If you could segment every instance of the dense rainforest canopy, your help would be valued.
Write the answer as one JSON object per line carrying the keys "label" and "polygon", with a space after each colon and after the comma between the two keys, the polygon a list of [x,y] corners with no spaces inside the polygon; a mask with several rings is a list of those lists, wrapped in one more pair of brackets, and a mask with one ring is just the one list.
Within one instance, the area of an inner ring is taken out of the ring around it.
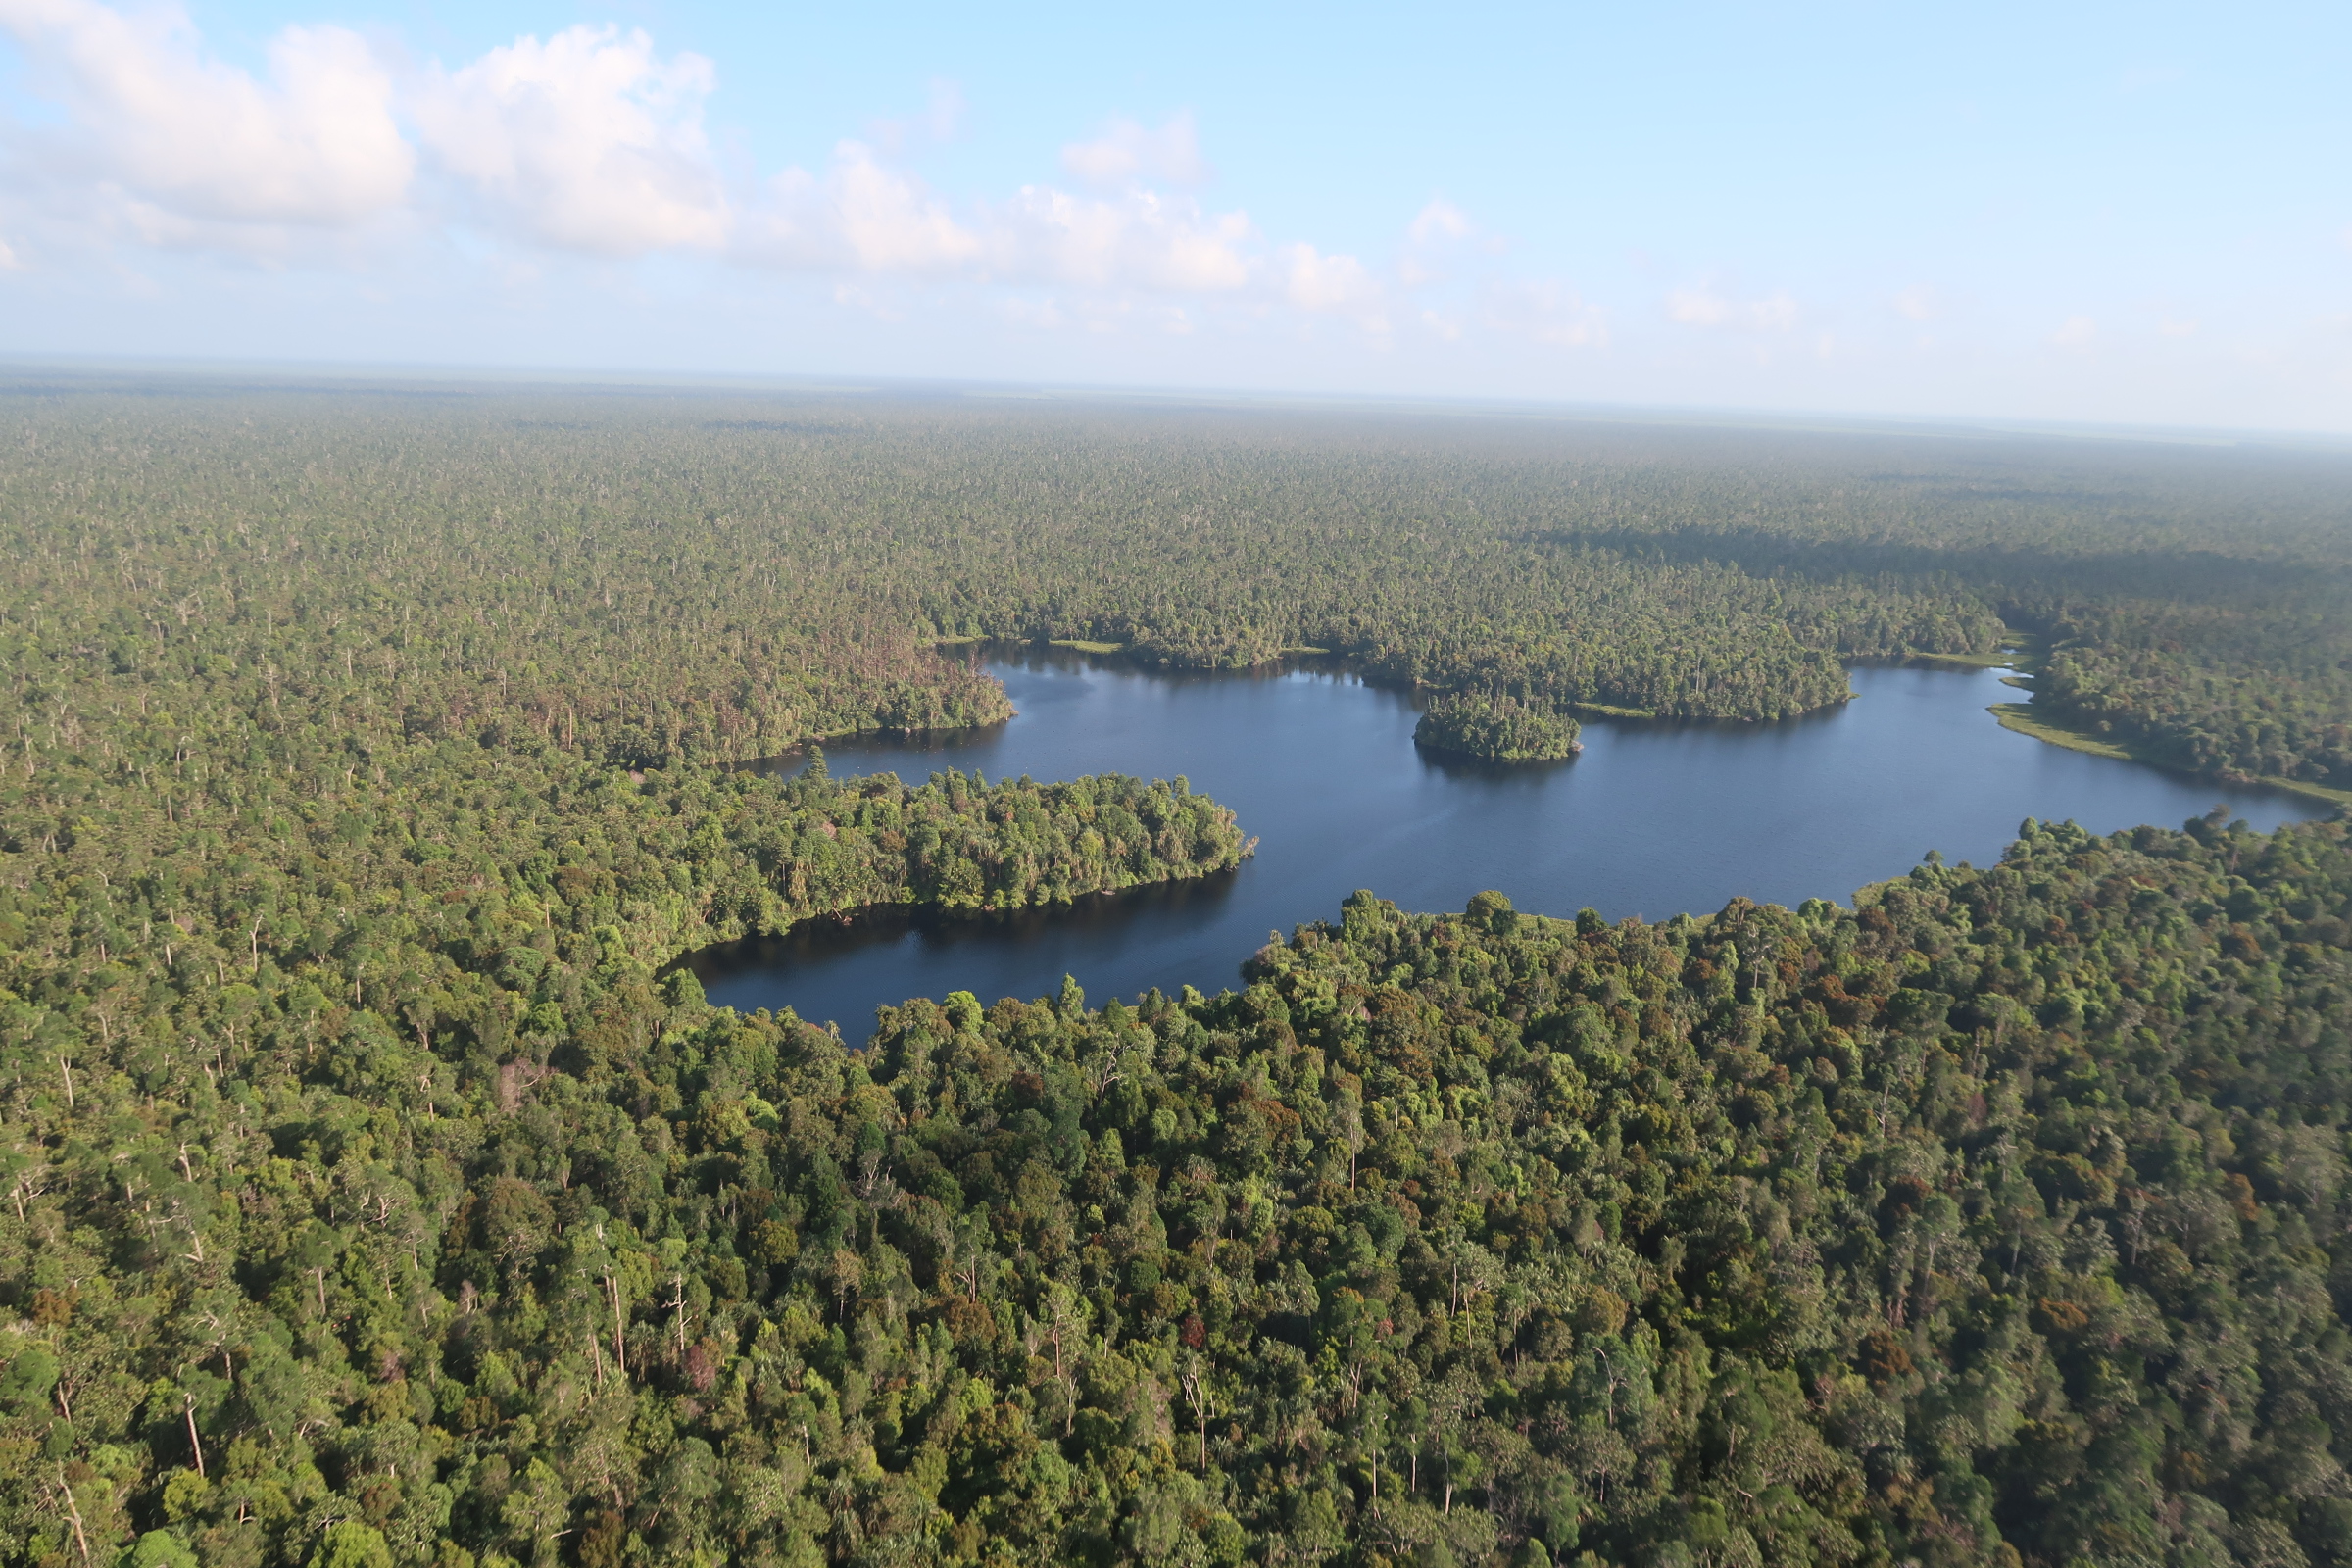
{"label": "dense rainforest canopy", "polygon": [[336,698],[409,733],[546,736],[627,760],[764,757],[809,734],[989,721],[1005,711],[988,677],[929,652],[945,637],[1061,638],[1123,644],[1142,661],[1200,667],[1259,662],[1297,645],[1343,651],[1377,678],[1690,717],[1774,718],[1845,700],[1841,661],[1911,654],[1991,655],[2012,627],[2044,639],[2043,711],[2213,774],[2343,780],[2352,751],[2352,549],[2344,454],[1970,435],[1680,428],[1541,419],[690,390],[124,384],[53,378],[0,387],[14,434],[0,467],[11,653],[45,692],[110,673],[205,681],[241,704]]}
{"label": "dense rainforest canopy", "polygon": [[9,1112],[13,1202],[0,1212],[0,1265],[21,1316],[4,1385],[2,1525],[20,1561],[137,1544],[145,1562],[1435,1561],[2329,1564],[2352,1561],[2341,1438],[2352,1415],[2345,1224],[2352,858],[2341,823],[2257,836],[2212,821],[2105,839],[2034,825],[1996,869],[1923,868],[1841,908],[1732,908],[1660,926],[1525,917],[1484,895],[1461,916],[1404,916],[1368,895],[1252,959],[1246,991],[1089,1011],[1074,983],[1051,1003],[910,1002],[860,1051],[789,1018],[710,1010],[685,974],[658,987],[623,956],[544,954],[523,919],[468,928],[469,973],[563,967],[573,1012],[503,1062],[466,1024],[416,1029],[269,968],[222,991],[218,1022],[158,988],[147,1016],[78,1037],[73,997],[19,1000]]}
{"label": "dense rainforest canopy", "polygon": [[808,394],[103,385],[63,379],[0,398],[0,1561],[473,1568],[561,1563],[1104,1563],[2352,1565],[2352,1344],[2344,1337],[2352,850],[2341,822],[2256,836],[2218,818],[2102,838],[2032,823],[1998,868],[1925,866],[1839,908],[1749,906],[1654,925],[1538,918],[1483,894],[1462,915],[1403,914],[1369,894],[1250,957],[1236,992],[890,1005],[869,1040],[710,1007],[675,958],[697,946],[882,903],[1008,908],[1224,869],[1250,852],[1242,823],[1185,781],[777,778],[739,764],[845,731],[994,722],[1004,693],[956,644],[988,636],[1118,642],[1149,662],[1217,666],[1328,647],[1505,750],[1571,705],[1754,720],[1842,701],[1847,659],[2035,646],[2036,708],[2208,772],[2340,780],[2349,711],[2342,460],[2300,453]]}

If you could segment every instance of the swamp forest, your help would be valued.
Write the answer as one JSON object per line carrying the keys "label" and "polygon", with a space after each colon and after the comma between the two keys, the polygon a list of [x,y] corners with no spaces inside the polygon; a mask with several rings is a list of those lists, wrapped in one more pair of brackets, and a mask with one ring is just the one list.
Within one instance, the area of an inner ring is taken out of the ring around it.
{"label": "swamp forest", "polygon": [[1895,864],[1845,903],[1732,904],[1647,922],[1479,894],[1457,911],[1406,910],[1367,889],[1169,993],[875,996],[871,1030],[710,1005],[688,955],[874,908],[1004,912],[1234,873],[1255,829],[1187,777],[832,776],[826,740],[1000,724],[1012,710],[980,647],[1059,642],[1168,670],[1242,669],[1308,651],[1423,702],[1422,746],[1499,763],[1568,766],[1588,721],[1779,723],[1844,704],[1858,661],[2012,666],[2004,724],[2196,778],[2352,804],[2352,457],[2336,450],[1930,429],[1704,425],[1533,414],[920,392],[23,375],[0,381],[0,1560],[49,1568],[468,1568],[874,1564],[2352,1568],[2352,830],[2343,813],[2260,834],[2226,811],[2109,833],[2029,819],[1995,864]]}

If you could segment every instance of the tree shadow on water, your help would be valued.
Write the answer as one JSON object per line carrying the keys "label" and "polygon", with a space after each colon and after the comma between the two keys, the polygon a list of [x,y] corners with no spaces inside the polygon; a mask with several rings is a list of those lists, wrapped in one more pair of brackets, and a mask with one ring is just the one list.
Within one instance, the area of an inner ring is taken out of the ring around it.
{"label": "tree shadow on water", "polygon": [[1011,910],[948,910],[933,906],[891,905],[805,920],[781,934],[751,937],[699,950],[669,966],[689,970],[708,986],[754,977],[772,977],[779,987],[788,987],[795,972],[814,974],[861,953],[919,939],[905,952],[905,979],[872,999],[875,1004],[895,1004],[908,996],[933,995],[941,963],[961,954],[997,970],[1019,967],[1024,954],[1050,944],[1066,945],[1074,940],[1094,949],[1114,948],[1129,936],[1152,937],[1153,927],[1198,925],[1211,920],[1232,894],[1241,872],[1237,867],[1202,877],[1082,896],[1068,904]]}
{"label": "tree shadow on water", "polygon": [[1578,762],[1581,754],[1559,759],[1513,760],[1483,759],[1439,750],[1414,742],[1414,751],[1425,770],[1454,782],[1479,782],[1532,784],[1544,781]]}

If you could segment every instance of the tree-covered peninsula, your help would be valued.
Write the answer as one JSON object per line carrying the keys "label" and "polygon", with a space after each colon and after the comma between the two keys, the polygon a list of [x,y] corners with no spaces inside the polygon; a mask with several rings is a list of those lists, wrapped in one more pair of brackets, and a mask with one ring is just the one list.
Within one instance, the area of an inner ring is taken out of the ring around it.
{"label": "tree-covered peninsula", "polygon": [[[527,886],[436,897],[438,948],[375,947],[405,964],[354,1001],[310,965],[162,962],[126,940],[99,987],[58,987],[45,931],[13,957],[0,1280],[19,1315],[0,1392],[0,1537],[12,1560],[244,1563],[991,1562],[2334,1563],[2352,1560],[2352,1509],[2336,1492],[2352,1354],[2343,1338],[2352,859],[2342,823],[2255,835],[2212,820],[2105,838],[2033,824],[1996,868],[1923,867],[1841,907],[1732,907],[1660,925],[1529,917],[1483,894],[1463,915],[1404,915],[1369,895],[1251,958],[1244,991],[1087,1008],[1075,984],[1040,1003],[909,1002],[860,1050],[789,1017],[715,1011],[608,940],[542,944]],[[164,923],[162,864],[112,912]],[[503,1006],[450,1004],[459,973]]]}
{"label": "tree-covered peninsula", "polygon": [[1413,731],[1416,744],[1431,751],[1478,759],[1509,761],[1557,760],[1582,751],[1579,723],[1541,703],[1467,693],[1434,699]]}

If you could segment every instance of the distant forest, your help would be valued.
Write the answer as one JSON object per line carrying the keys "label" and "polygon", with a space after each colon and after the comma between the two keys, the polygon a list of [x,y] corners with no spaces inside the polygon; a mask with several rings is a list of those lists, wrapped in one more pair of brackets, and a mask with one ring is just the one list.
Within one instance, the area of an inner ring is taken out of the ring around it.
{"label": "distant forest", "polygon": [[1371,676],[1454,691],[1694,717],[1776,718],[1844,700],[1841,660],[1997,651],[2007,625],[2046,644],[2037,710],[2214,777],[2352,778],[2352,532],[2343,455],[1990,437],[1660,428],[1550,420],[1076,405],[1004,399],[427,389],[336,396],[290,389],[134,394],[19,387],[0,507],[11,564],[7,635],[24,680],[90,690],[131,675],[200,680],[209,700],[356,704],[405,734],[538,735],[630,760],[768,756],[810,734],[982,722],[1004,711],[994,682],[931,652],[942,638],[1056,638],[1120,644],[1143,662],[1195,668],[1257,663],[1309,645],[1345,653]]}
{"label": "distant forest", "polygon": [[957,396],[109,381],[0,383],[0,1561],[69,1568],[614,1568],[626,1564],[1955,1565],[2352,1568],[2352,865],[2341,821],[2253,835],[2219,818],[2102,837],[2033,823],[1995,868],[1923,866],[1839,907],[1731,908],[1655,925],[1527,916],[1488,894],[1457,915],[1400,912],[1369,893],[1172,998],[891,1001],[870,1040],[711,1006],[676,958],[699,946],[881,904],[1011,909],[1231,867],[1250,827],[1185,780],[777,779],[739,764],[847,732],[990,724],[1010,711],[978,639],[1110,642],[1149,664],[1234,667],[1315,647],[1431,696],[1436,743],[1539,757],[1573,745],[1577,710],[1760,721],[1845,701],[1847,661],[2025,651],[2039,715],[2210,776],[2352,780],[2352,457],[2287,450]]}

